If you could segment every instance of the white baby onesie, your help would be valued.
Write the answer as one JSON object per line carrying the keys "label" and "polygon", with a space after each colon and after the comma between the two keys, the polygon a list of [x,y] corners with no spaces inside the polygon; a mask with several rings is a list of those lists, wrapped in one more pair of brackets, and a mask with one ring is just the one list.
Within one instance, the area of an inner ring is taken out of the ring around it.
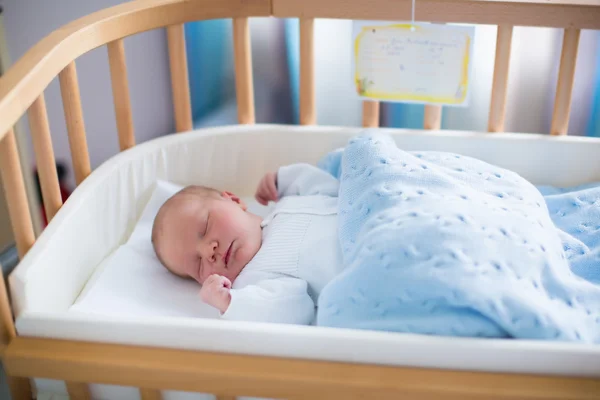
{"label": "white baby onesie", "polygon": [[342,271],[342,257],[337,231],[337,218],[339,181],[329,174],[309,164],[295,164],[278,169],[277,182],[279,199],[272,213],[263,220],[263,241],[260,250],[235,280],[231,292],[231,302],[222,319],[237,320],[300,324],[311,324],[314,319],[318,296],[325,285]]}

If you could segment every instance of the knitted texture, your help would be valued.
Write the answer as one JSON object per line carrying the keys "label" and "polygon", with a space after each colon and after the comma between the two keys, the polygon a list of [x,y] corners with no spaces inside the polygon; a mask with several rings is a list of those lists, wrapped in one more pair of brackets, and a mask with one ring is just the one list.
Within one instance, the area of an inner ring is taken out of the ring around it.
{"label": "knitted texture", "polygon": [[504,337],[592,342],[600,342],[600,287],[571,272],[564,245],[565,233],[556,228],[540,191],[517,174],[468,157],[440,152],[409,153],[398,149],[392,138],[376,131],[368,131],[351,140],[345,150],[332,153],[319,165],[340,179],[339,209],[339,231],[345,270],[324,288],[319,299],[317,325],[325,326],[459,336]]}

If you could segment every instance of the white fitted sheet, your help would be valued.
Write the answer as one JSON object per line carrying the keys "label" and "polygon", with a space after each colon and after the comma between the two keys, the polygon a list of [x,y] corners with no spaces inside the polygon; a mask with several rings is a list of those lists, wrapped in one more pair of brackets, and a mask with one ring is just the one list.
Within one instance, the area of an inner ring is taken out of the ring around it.
{"label": "white fitted sheet", "polygon": [[[102,315],[69,311],[96,270],[132,233],[158,178],[183,185],[197,183],[234,191],[243,196],[252,196],[262,173],[293,162],[315,162],[328,151],[343,145],[360,130],[352,128],[256,125],[215,128],[165,137],[139,145],[112,158],[92,173],[74,193],[11,276],[10,281],[19,335],[239,353],[391,365],[493,371],[600,376],[600,350],[599,346],[544,342],[455,338],[271,324],[247,323],[184,316]],[[580,137],[553,137],[525,134],[486,134],[390,130],[400,147],[408,150],[445,150],[479,158],[517,172],[534,183],[564,186],[600,181],[600,140]]]}

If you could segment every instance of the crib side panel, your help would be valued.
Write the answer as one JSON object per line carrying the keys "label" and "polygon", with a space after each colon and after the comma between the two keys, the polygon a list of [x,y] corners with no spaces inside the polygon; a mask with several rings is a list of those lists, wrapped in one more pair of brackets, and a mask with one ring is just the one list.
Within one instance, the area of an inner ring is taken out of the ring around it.
{"label": "crib side panel", "polygon": [[[600,29],[600,3],[594,0],[552,0],[548,1],[532,0],[518,1],[454,0],[420,0],[415,4],[414,16],[416,20],[438,23],[458,23],[493,24],[498,26],[495,66],[488,124],[488,132],[504,132],[508,77],[513,25],[564,28],[564,38],[551,130],[551,135],[563,135],[567,133],[580,29]],[[411,20],[413,2],[390,0],[308,0],[300,2],[292,0],[273,0],[273,16],[285,18],[299,17],[301,21],[301,72],[300,115],[302,124],[312,124],[316,118],[311,110],[315,103],[310,72],[313,61],[308,45],[303,46],[302,42],[313,44],[307,40],[308,21],[318,18],[331,18],[373,20]],[[427,104],[423,124],[424,129],[437,130],[441,128],[441,107]],[[374,104],[363,104],[363,127],[374,127]]]}

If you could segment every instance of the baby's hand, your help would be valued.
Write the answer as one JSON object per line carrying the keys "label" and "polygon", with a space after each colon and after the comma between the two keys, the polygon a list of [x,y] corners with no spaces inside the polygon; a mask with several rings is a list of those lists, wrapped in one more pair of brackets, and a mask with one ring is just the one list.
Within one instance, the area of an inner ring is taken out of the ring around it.
{"label": "baby's hand", "polygon": [[231,286],[231,281],[226,277],[215,274],[213,274],[205,280],[200,291],[200,298],[206,303],[218,309],[221,313],[225,313],[231,301],[231,296],[230,292]]}
{"label": "baby's hand", "polygon": [[267,205],[269,201],[278,201],[278,194],[277,190],[276,183],[277,174],[273,172],[268,172],[262,179],[258,186],[257,191],[255,197],[258,202],[263,205]]}

